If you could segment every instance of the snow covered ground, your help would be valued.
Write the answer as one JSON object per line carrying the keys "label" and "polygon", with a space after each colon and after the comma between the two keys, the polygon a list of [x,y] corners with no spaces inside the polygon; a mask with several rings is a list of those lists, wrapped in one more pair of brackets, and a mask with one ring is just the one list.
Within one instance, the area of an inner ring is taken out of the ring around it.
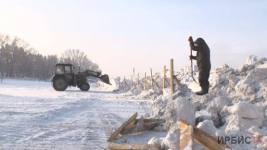
{"label": "snow covered ground", "polygon": [[[125,83],[119,78],[111,79],[112,86],[104,84],[98,84],[91,88],[89,92],[82,92],[76,88],[71,88],[64,92],[60,92],[54,91],[50,83],[14,80],[5,80],[4,83],[0,83],[0,148],[7,149],[30,149],[101,149],[107,146],[106,140],[112,132],[121,125],[124,121],[137,112],[147,118],[152,118],[165,119],[166,123],[159,126],[152,131],[134,135],[129,135],[121,136],[113,142],[120,143],[146,143],[160,145],[160,149],[173,149],[178,147],[179,136],[177,136],[178,120],[180,118],[196,126],[211,135],[216,139],[229,137],[237,139],[249,138],[251,141],[240,143],[233,142],[228,140],[226,143],[236,150],[251,149],[259,149],[266,150],[267,144],[267,58],[259,58],[250,55],[245,64],[237,69],[234,69],[225,64],[220,68],[211,71],[210,82],[210,89],[209,93],[203,96],[197,96],[192,92],[197,86],[192,79],[190,67],[186,67],[178,72],[175,73],[180,81],[181,86],[175,87],[174,100],[171,100],[170,88],[157,87],[145,91],[139,86],[124,89],[120,82]],[[163,73],[156,73],[153,77],[160,86],[163,79]],[[195,144],[195,150],[204,150],[203,146]],[[170,78],[168,70],[167,75],[167,80]],[[195,78],[197,78],[197,71],[195,70]],[[140,79],[140,81],[144,84],[144,79]],[[117,94],[109,91],[115,90]],[[253,140],[257,136],[257,141]],[[126,79],[127,84],[131,85]]]}
{"label": "snow covered ground", "polygon": [[[162,87],[148,90],[145,91],[139,86],[134,87],[124,94],[131,98],[144,99],[150,99],[151,106],[153,110],[148,116],[152,118],[165,119],[167,123],[163,124],[168,133],[167,137],[154,137],[148,143],[158,144],[162,150],[170,149],[175,150],[180,146],[177,146],[176,130],[179,129],[179,123],[178,119],[180,118],[186,121],[211,135],[216,139],[228,138],[230,139],[225,142],[235,150],[254,149],[267,150],[267,63],[267,58],[259,58],[256,56],[250,55],[244,64],[237,69],[232,68],[226,64],[222,65],[221,67],[211,71],[210,78],[209,77],[210,85],[209,93],[202,96],[197,96],[193,91],[200,87],[192,80],[191,70],[188,66],[175,73],[181,85],[175,87],[174,100],[171,100],[171,95],[170,88],[168,87],[162,90]],[[153,77],[158,85],[162,85],[163,77],[163,73],[157,73],[153,75]],[[195,150],[204,150],[205,148],[199,144],[195,144]],[[195,68],[194,74],[195,78],[198,79],[198,73]],[[167,70],[167,80],[170,81],[170,72]],[[144,85],[144,80],[143,78],[139,81]],[[249,140],[245,142],[241,140],[245,138]],[[238,142],[234,141],[238,138]],[[175,149],[170,147],[177,147]]]}
{"label": "snow covered ground", "polygon": [[98,88],[91,85],[89,92],[83,92],[76,88],[72,87],[63,92],[59,92],[54,90],[49,82],[27,81],[11,79],[7,79],[2,83],[0,83],[0,149],[101,149],[107,146],[107,139],[113,131],[117,128],[126,120],[136,112],[138,112],[139,116],[151,111],[145,100],[129,100],[121,94],[116,94],[109,91]]}

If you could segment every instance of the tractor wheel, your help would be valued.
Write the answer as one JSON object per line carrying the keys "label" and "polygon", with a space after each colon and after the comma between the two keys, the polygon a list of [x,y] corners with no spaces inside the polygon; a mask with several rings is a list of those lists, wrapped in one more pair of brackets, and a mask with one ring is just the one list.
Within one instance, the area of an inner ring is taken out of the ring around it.
{"label": "tractor wheel", "polygon": [[82,83],[79,87],[81,91],[88,91],[90,89],[90,85],[87,83]]}
{"label": "tractor wheel", "polygon": [[53,82],[53,88],[58,91],[65,91],[67,89],[68,85],[67,81],[65,80],[67,79],[61,78],[56,78]]}

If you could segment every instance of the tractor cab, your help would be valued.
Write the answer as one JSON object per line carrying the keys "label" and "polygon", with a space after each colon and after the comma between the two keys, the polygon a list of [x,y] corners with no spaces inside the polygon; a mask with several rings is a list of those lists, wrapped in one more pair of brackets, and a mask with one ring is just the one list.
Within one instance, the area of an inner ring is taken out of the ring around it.
{"label": "tractor cab", "polygon": [[74,85],[74,79],[73,66],[72,64],[64,63],[59,63],[55,65],[55,73],[53,77],[52,76],[53,87],[58,91],[62,91],[66,90],[67,87],[70,86]]}
{"label": "tractor cab", "polygon": [[61,75],[68,74],[72,74],[73,70],[72,72],[72,64],[67,64],[59,63],[55,65],[55,74]]}

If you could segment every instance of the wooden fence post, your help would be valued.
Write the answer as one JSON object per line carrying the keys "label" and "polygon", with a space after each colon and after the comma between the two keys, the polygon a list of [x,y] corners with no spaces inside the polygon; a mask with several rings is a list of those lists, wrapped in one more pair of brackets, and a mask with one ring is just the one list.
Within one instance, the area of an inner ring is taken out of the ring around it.
{"label": "wooden fence post", "polygon": [[174,72],[173,67],[174,69],[173,64],[173,59],[171,59],[170,62],[170,71],[171,81],[170,85],[171,91],[171,98],[173,101],[174,87],[174,81],[173,74]]}
{"label": "wooden fence post", "polygon": [[164,64],[164,68],[163,73],[164,71],[163,78],[163,90],[166,86],[166,66]]}
{"label": "wooden fence post", "polygon": [[137,73],[137,85],[141,84],[140,83],[139,78],[139,73]]}
{"label": "wooden fence post", "polygon": [[154,90],[153,81],[152,69],[150,69],[151,82],[151,89]]}
{"label": "wooden fence post", "polygon": [[146,73],[145,72],[144,85],[144,90],[146,90],[147,81],[146,77]]}

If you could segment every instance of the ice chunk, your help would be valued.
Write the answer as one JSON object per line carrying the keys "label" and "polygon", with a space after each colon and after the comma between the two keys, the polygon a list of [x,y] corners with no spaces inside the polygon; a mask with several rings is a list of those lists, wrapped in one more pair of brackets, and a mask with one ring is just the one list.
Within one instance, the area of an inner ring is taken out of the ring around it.
{"label": "ice chunk", "polygon": [[243,130],[253,126],[257,127],[261,127],[262,126],[264,121],[263,110],[255,105],[245,102],[240,102],[234,105],[235,106],[228,107],[228,112],[229,112],[233,115],[231,115],[226,118],[227,126],[225,132],[229,134],[236,134],[238,135],[245,131]]}
{"label": "ice chunk", "polygon": [[246,84],[251,84],[257,82],[261,80],[267,79],[267,68],[256,68],[251,71],[249,73],[246,78],[244,82]]}
{"label": "ice chunk", "polygon": [[246,63],[246,64],[251,65],[255,64],[255,62],[256,64],[258,60],[257,56],[251,55],[247,58]]}
{"label": "ice chunk", "polygon": [[180,147],[179,143],[180,145],[180,132],[177,130],[176,130],[172,132],[169,132],[163,142],[164,142],[165,148],[165,149],[168,148],[171,150],[179,150],[180,148],[178,147]]}
{"label": "ice chunk", "polygon": [[213,136],[215,136],[215,134],[217,130],[214,125],[212,121],[210,120],[206,120],[204,121],[199,123],[197,127],[209,134]]}
{"label": "ice chunk", "polygon": [[[175,123],[179,118],[180,118],[188,122],[193,125],[195,124],[195,105],[191,102],[185,98],[183,97],[178,97],[178,98],[170,102],[167,107],[169,115],[166,116],[171,117],[173,118]],[[168,121],[168,118],[165,119]],[[169,119],[171,119],[170,117]]]}
{"label": "ice chunk", "polygon": [[233,114],[235,114],[243,118],[251,119],[260,118],[262,117],[262,112],[260,112],[260,110],[256,105],[245,102],[240,102],[238,103],[233,106],[228,107],[228,111]]}
{"label": "ice chunk", "polygon": [[154,137],[148,141],[148,144],[154,145],[158,147],[162,147],[161,146],[163,142],[163,139],[161,138]]}
{"label": "ice chunk", "polygon": [[207,112],[212,113],[216,113],[220,112],[223,108],[224,106],[228,106],[230,103],[229,99],[226,97],[215,97],[208,105],[207,110],[206,108]]}

